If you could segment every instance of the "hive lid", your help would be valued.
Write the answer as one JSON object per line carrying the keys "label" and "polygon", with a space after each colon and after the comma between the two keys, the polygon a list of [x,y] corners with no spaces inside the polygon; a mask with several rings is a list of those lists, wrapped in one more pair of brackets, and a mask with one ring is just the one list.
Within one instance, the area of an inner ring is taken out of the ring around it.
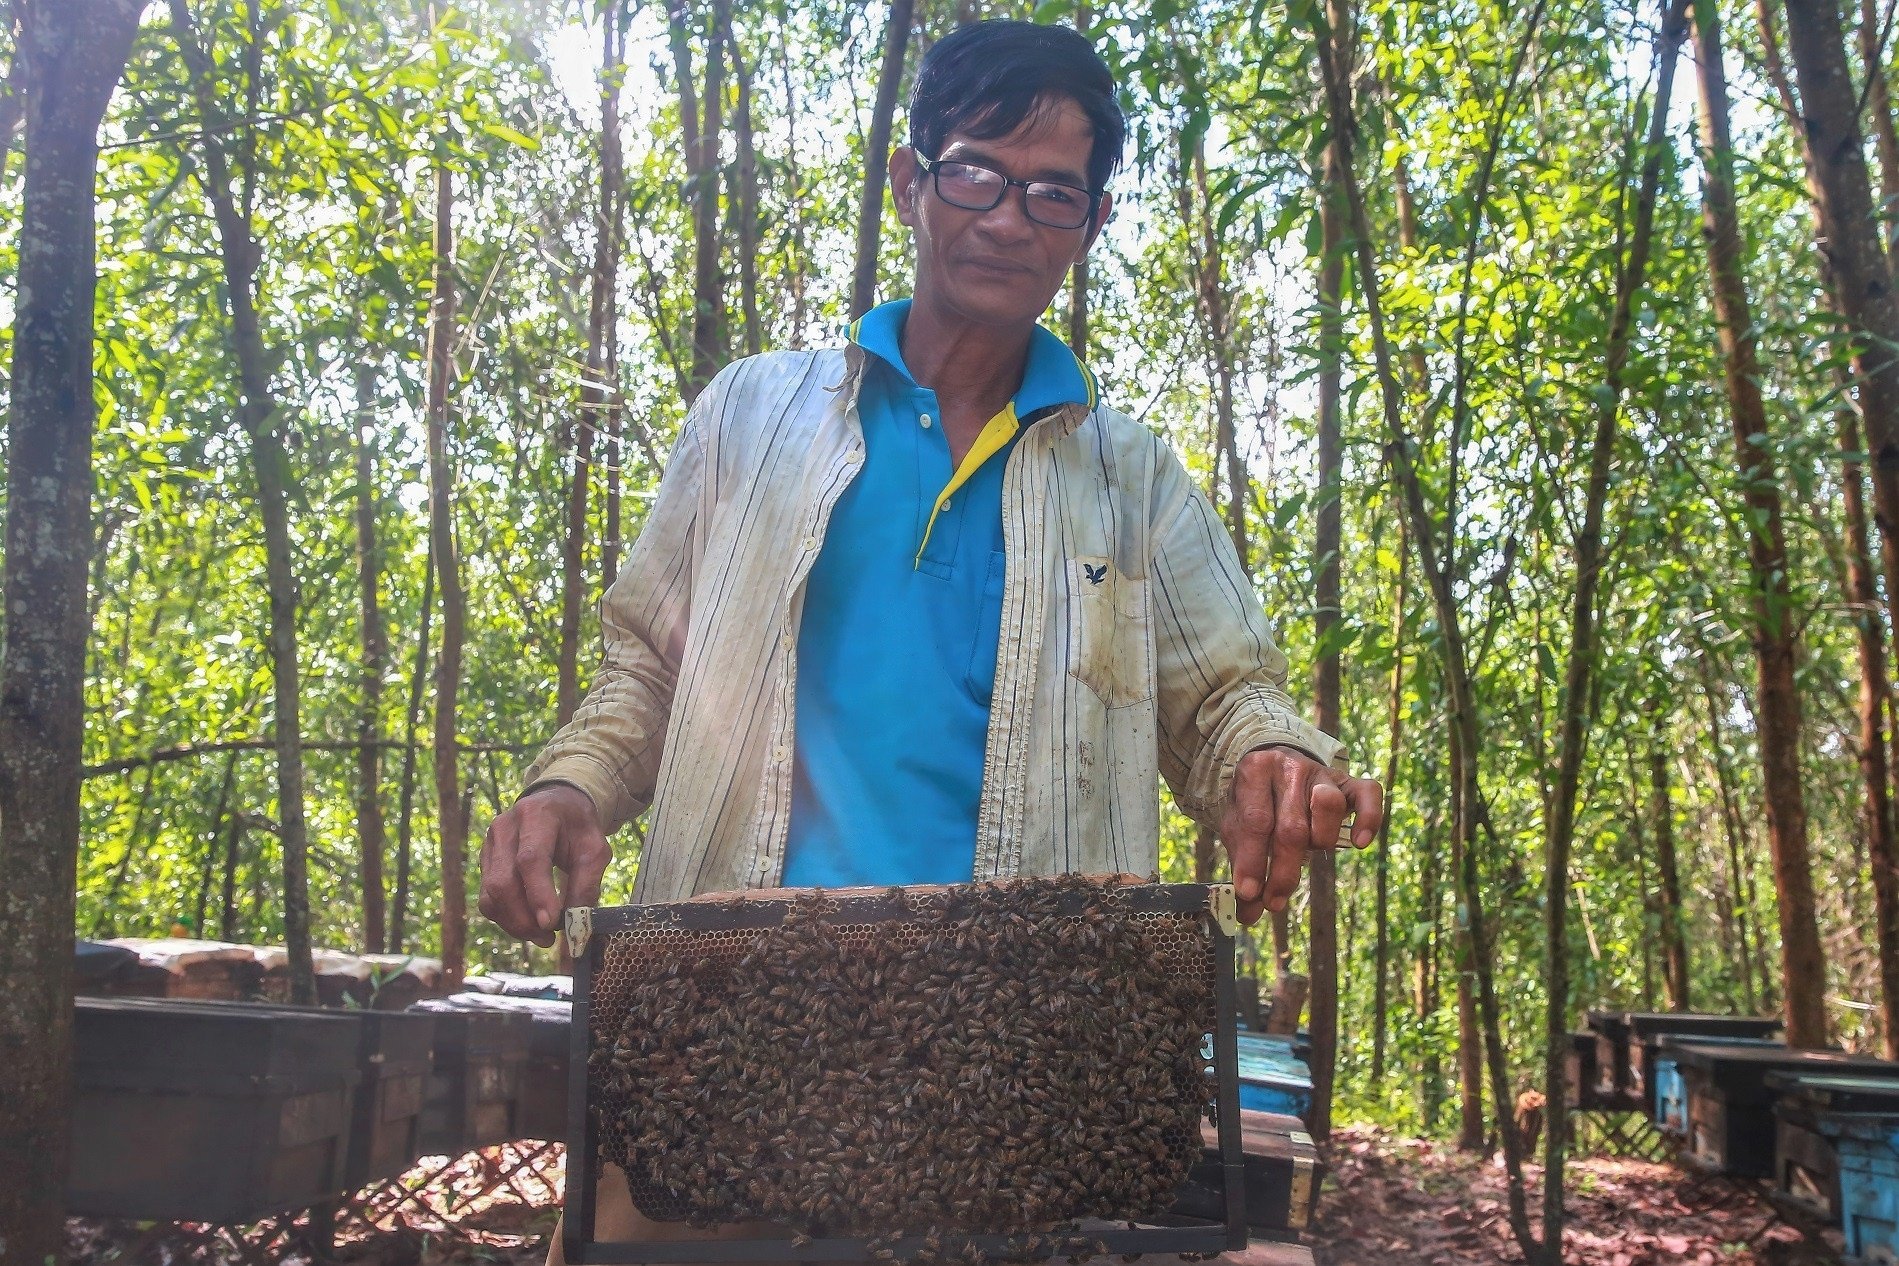
{"label": "hive lid", "polygon": [[327,1085],[356,1076],[362,1025],[359,1012],[235,1002],[129,998],[78,998],[75,1013],[75,1063],[81,1074],[128,1070],[160,1076],[175,1072],[187,1075],[229,1075],[279,1087]]}

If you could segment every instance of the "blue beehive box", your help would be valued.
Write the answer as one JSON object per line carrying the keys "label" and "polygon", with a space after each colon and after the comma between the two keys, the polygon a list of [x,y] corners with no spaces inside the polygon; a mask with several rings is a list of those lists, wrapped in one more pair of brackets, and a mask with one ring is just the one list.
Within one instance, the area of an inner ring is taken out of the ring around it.
{"label": "blue beehive box", "polygon": [[[1685,1079],[1671,1053],[1671,1043],[1662,1042],[1654,1057],[1652,1086],[1655,1102],[1653,1121],[1660,1131],[1678,1137],[1685,1137],[1688,1132],[1688,1092]],[[1778,1039],[1734,1037],[1696,1037],[1687,1039],[1698,1045],[1767,1046],[1784,1046]]]}
{"label": "blue beehive box", "polygon": [[1835,1165],[1835,1208],[1844,1233],[1847,1261],[1868,1266],[1888,1266],[1899,1261],[1899,1064],[1892,1075],[1840,1075],[1824,1074],[1776,1075],[1770,1084],[1784,1093],[1780,1108],[1785,1116],[1790,1105],[1797,1105],[1804,1120],[1832,1146]]}
{"label": "blue beehive box", "polygon": [[1289,1037],[1243,1033],[1237,1035],[1239,1107],[1243,1110],[1264,1112],[1296,1117],[1303,1121],[1310,1119],[1313,1090],[1309,1067],[1294,1054],[1292,1041]]}

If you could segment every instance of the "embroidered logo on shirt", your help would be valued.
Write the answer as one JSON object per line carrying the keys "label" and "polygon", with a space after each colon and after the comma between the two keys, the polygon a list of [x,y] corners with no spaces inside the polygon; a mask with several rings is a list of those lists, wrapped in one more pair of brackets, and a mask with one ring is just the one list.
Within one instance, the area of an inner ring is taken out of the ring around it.
{"label": "embroidered logo on shirt", "polygon": [[1107,563],[1099,566],[1092,566],[1083,562],[1082,569],[1088,581],[1093,585],[1099,585],[1104,580],[1107,570]]}

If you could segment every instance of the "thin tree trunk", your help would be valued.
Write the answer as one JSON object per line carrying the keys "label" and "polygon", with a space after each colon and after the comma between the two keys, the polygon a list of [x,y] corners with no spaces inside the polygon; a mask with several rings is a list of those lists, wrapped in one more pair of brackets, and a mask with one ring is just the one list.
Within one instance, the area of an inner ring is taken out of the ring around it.
{"label": "thin tree trunk", "polygon": [[865,174],[860,196],[858,229],[849,314],[854,318],[869,310],[876,301],[879,249],[893,120],[913,21],[913,0],[891,0],[878,86],[865,153]]}
{"label": "thin tree trunk", "polygon": [[[1440,986],[1438,970],[1440,947],[1440,902],[1438,897],[1436,832],[1439,824],[1434,811],[1420,836],[1418,851],[1418,884],[1419,924],[1423,931],[1414,965],[1413,1003],[1420,1031],[1425,1031],[1440,1007]],[[1420,1074],[1420,1115],[1427,1135],[1435,1131],[1444,1093],[1438,1043],[1428,1038],[1421,1043]]]}
{"label": "thin tree trunk", "polygon": [[596,237],[591,279],[585,360],[577,414],[565,429],[572,465],[568,487],[566,527],[562,551],[563,577],[557,685],[557,725],[565,726],[579,703],[579,649],[583,607],[590,589],[585,560],[593,440],[596,431],[603,431],[616,393],[607,372],[617,319],[617,272],[620,247],[616,231],[621,179],[619,100],[624,58],[620,43],[622,27],[617,4],[602,15],[603,36],[600,78],[601,130],[595,222]]}
{"label": "thin tree trunk", "polygon": [[[1886,756],[1887,711],[1892,705],[1882,623],[1867,536],[1861,463],[1850,458],[1841,466],[1846,527],[1847,589],[1856,606],[1857,646],[1861,670],[1859,757],[1863,790],[1861,814],[1872,872],[1885,1035],[1889,1054],[1899,1054],[1893,1031],[1899,1020],[1899,860]],[[1865,103],[1874,116],[1885,196],[1890,200],[1899,188],[1899,139],[1895,139],[1872,10],[1862,4],[1861,50],[1871,79]],[[1822,166],[1813,149],[1816,135],[1810,123],[1801,134],[1817,239],[1824,262],[1822,271],[1831,307],[1846,325],[1854,324],[1830,242],[1827,190],[1822,187]],[[1756,9],[1767,75],[1790,118],[1803,115],[1780,53],[1771,10],[1765,0],[1757,0]],[[1886,566],[1892,567],[1891,518],[1879,500],[1881,480],[1891,477],[1892,452],[1874,454],[1874,496]],[[1850,382],[1841,374],[1842,405],[1839,424],[1843,451],[1853,455],[1861,451]],[[1871,412],[1878,400],[1861,388],[1858,407],[1867,414],[1867,439],[1877,430]],[[1835,172],[1835,185],[1851,185],[1850,174]]]}
{"label": "thin tree trunk", "polygon": [[785,266],[791,297],[790,345],[795,348],[804,347],[806,332],[806,275],[809,269],[804,228],[804,191],[799,160],[799,111],[790,61],[790,40],[778,40],[781,89],[786,122],[784,218],[788,224],[789,250]]}
{"label": "thin tree trunk", "polygon": [[1862,68],[1868,79],[1865,96],[1867,114],[1872,123],[1881,178],[1880,221],[1884,229],[1889,269],[1899,268],[1899,195],[1899,131],[1895,125],[1886,73],[1887,61],[1881,38],[1884,33],[1874,0],[1861,0],[1858,39]]}
{"label": "thin tree trunk", "polygon": [[143,5],[135,0],[22,0],[16,59],[25,125],[23,213],[19,226],[6,474],[4,641],[0,643],[0,923],[0,980],[7,982],[9,1004],[0,1008],[0,1240],[9,1261],[43,1262],[63,1257],[72,1053],[73,947],[88,624],[87,569],[92,541],[91,519],[96,238],[94,202],[98,128],[130,53]]}
{"label": "thin tree trunk", "polygon": [[238,419],[249,439],[265,546],[277,753],[278,829],[284,876],[283,907],[291,1002],[308,1005],[316,1003],[308,897],[308,854],[304,802],[294,551],[289,527],[290,463],[283,432],[284,419],[271,386],[270,358],[258,313],[256,273],[261,256],[248,213],[252,172],[239,173],[247,188],[236,194],[220,134],[222,126],[209,56],[198,42],[186,0],[169,0],[172,22],[202,122],[203,186],[216,223],[241,391]]}
{"label": "thin tree trunk", "polygon": [[455,242],[453,228],[453,184],[450,169],[438,159],[435,169],[434,265],[428,341],[428,387],[427,410],[431,550],[438,562],[442,603],[442,646],[435,673],[434,772],[442,872],[441,947],[445,982],[458,988],[465,972],[466,901],[465,849],[466,829],[456,747],[458,699],[464,634],[465,598],[452,518],[454,483],[448,452],[451,382],[456,316]]}
{"label": "thin tree trunk", "polygon": [[227,758],[205,844],[198,893],[195,905],[192,928],[196,936],[208,937],[206,922],[213,873],[215,869],[219,844],[234,785],[238,753],[232,752]]}
{"label": "thin tree trunk", "polygon": [[1732,772],[1726,764],[1726,747],[1720,712],[1721,701],[1716,698],[1711,671],[1703,654],[1698,665],[1708,712],[1712,754],[1722,806],[1730,872],[1741,951],[1741,970],[1744,999],[1749,1010],[1754,1011],[1763,1000],[1755,985],[1755,957],[1750,925],[1754,899],[1751,872],[1745,861],[1747,846],[1743,836],[1740,814],[1733,786]]}
{"label": "thin tree trunk", "polygon": [[1658,710],[1650,746],[1650,793],[1655,842],[1654,852],[1658,877],[1660,940],[1664,979],[1671,1011],[1691,1012],[1689,958],[1683,928],[1681,887],[1673,826],[1673,807],[1670,787],[1669,764],[1670,755]]}
{"label": "thin tree trunk", "polygon": [[423,696],[427,680],[434,601],[435,559],[432,541],[425,554],[424,584],[419,605],[419,629],[411,677],[405,729],[406,737],[401,784],[394,887],[388,945],[391,953],[405,953],[405,936],[410,890],[417,741]]}
{"label": "thin tree trunk", "polygon": [[1875,901],[1876,941],[1880,967],[1883,1056],[1899,1060],[1899,845],[1896,841],[1888,755],[1888,711],[1891,695],[1886,668],[1886,649],[1866,524],[1862,467],[1856,456],[1861,450],[1857,413],[1848,399],[1837,410],[1841,451],[1846,454],[1841,467],[1847,551],[1848,595],[1853,607],[1860,678],[1857,705],[1859,732],[1857,746],[1862,788],[1860,823],[1866,842]]}
{"label": "thin tree trunk", "polygon": [[713,0],[720,39],[729,57],[737,91],[735,124],[736,164],[733,176],[736,189],[734,203],[737,222],[737,248],[745,354],[756,355],[763,349],[763,339],[757,299],[758,209],[758,183],[751,96],[753,68],[748,65],[734,33],[730,0]]}
{"label": "thin tree trunk", "polygon": [[[1088,257],[1084,255],[1071,268],[1068,299],[1067,328],[1069,346],[1077,358],[1086,361],[1088,336],[1090,275]],[[1079,3],[1075,11],[1074,22],[1076,30],[1086,36],[1090,36],[1093,22],[1093,9],[1088,3]]]}
{"label": "thin tree trunk", "polygon": [[[1390,931],[1389,902],[1391,814],[1381,821],[1377,839],[1374,914],[1375,951],[1372,1080],[1381,1081],[1385,1072],[1389,1022]],[[1392,622],[1393,663],[1388,696],[1388,744],[1383,783],[1388,797],[1395,795],[1403,734],[1405,647],[1405,591],[1409,567],[1409,546],[1402,516],[1398,520],[1398,569],[1393,583]]]}
{"label": "thin tree trunk", "polygon": [[1568,1132],[1559,1122],[1565,1097],[1570,1000],[1568,941],[1569,876],[1579,784],[1586,751],[1597,648],[1598,591],[1604,552],[1603,524],[1618,432],[1619,411],[1631,348],[1634,302],[1642,288],[1652,242],[1654,213],[1661,179],[1674,74],[1685,30],[1687,0],[1666,0],[1655,49],[1656,82],[1626,258],[1619,261],[1604,372],[1591,439],[1583,522],[1575,543],[1577,566],[1562,700],[1558,772],[1547,841],[1545,880],[1545,974],[1547,992],[1544,1085],[1549,1124],[1545,1137],[1541,1262],[1560,1266],[1564,1216],[1564,1181]]}
{"label": "thin tree trunk", "polygon": [[240,810],[230,816],[224,851],[221,891],[220,939],[228,942],[237,940],[238,916],[236,893],[236,875],[242,839],[248,822],[248,815]]}
{"label": "thin tree trunk", "polygon": [[21,88],[22,69],[20,20],[11,2],[0,10],[0,21],[6,24],[13,53],[7,64],[5,79],[0,79],[0,179],[4,178],[12,145],[24,118],[25,100]]}
{"label": "thin tree trunk", "polygon": [[[1734,198],[1728,100],[1718,15],[1713,8],[1702,5],[1695,30],[1704,179],[1704,236],[1708,242],[1711,285],[1724,360],[1731,426],[1747,515],[1752,633],[1757,669],[1760,744],[1766,812],[1779,906],[1787,1041],[1796,1048],[1825,1045],[1824,960],[1818,932],[1799,750],[1802,712],[1794,678],[1796,662],[1793,598],[1790,587],[1778,479],[1767,437],[1767,420],[1759,383],[1760,372],[1744,274],[1744,255]],[[1893,310],[1895,332],[1899,334],[1899,310]]]}
{"label": "thin tree trunk", "polygon": [[1315,41],[1333,126],[1349,129],[1341,163],[1340,183],[1349,213],[1348,234],[1355,251],[1355,268],[1371,339],[1387,437],[1386,459],[1396,477],[1412,527],[1420,564],[1429,579],[1443,647],[1454,734],[1453,781],[1459,820],[1454,838],[1462,845],[1459,873],[1463,915],[1469,922],[1473,970],[1491,1086],[1505,1158],[1509,1221],[1525,1257],[1534,1257],[1538,1249],[1530,1230],[1521,1169],[1521,1148],[1513,1116],[1507,1109],[1509,1070],[1504,1049],[1475,844],[1483,809],[1478,773],[1479,737],[1474,690],[1451,571],[1441,565],[1421,480],[1411,458],[1412,439],[1405,429],[1403,394],[1396,375],[1385,324],[1370,222],[1356,175],[1349,137],[1355,132],[1348,67],[1334,56],[1325,20],[1314,14]]}
{"label": "thin tree trunk", "polygon": [[379,596],[382,563],[377,524],[377,495],[374,442],[376,419],[376,367],[365,361],[356,365],[356,516],[360,601],[360,633],[362,660],[362,697],[357,758],[358,793],[357,810],[365,941],[366,949],[379,953],[386,943],[384,877],[385,834],[381,795],[380,719],[387,644]]}
{"label": "thin tree trunk", "polygon": [[[1894,294],[1888,257],[1879,233],[1860,129],[1860,103],[1847,60],[1844,31],[1837,0],[1786,0],[1788,43],[1799,93],[1804,146],[1832,292],[1851,331],[1854,368],[1869,449],[1889,620],[1899,602],[1899,297]],[[1798,972],[1798,982],[1787,981],[1788,1009],[1803,1012],[1801,1032],[1788,1031],[1788,1042],[1805,1046],[1824,1042],[1820,957],[1804,943],[1782,951],[1785,970]],[[1772,50],[1770,15],[1763,9],[1763,34]],[[1782,911],[1803,923],[1801,911]]]}
{"label": "thin tree trunk", "polygon": [[[1343,283],[1346,215],[1339,183],[1352,133],[1348,119],[1333,118],[1322,160],[1319,199],[1323,242],[1318,277],[1318,481],[1314,546],[1315,640],[1317,648],[1314,682],[1316,721],[1322,732],[1341,733],[1341,658],[1337,640],[1341,616],[1340,585],[1342,462]],[[1308,973],[1310,977],[1311,1070],[1314,1088],[1310,1130],[1319,1141],[1329,1140],[1332,1090],[1336,1071],[1338,1032],[1338,904],[1335,854],[1325,846],[1308,857]],[[1351,65],[1353,36],[1350,0],[1327,0],[1332,57],[1342,65]],[[1239,454],[1231,433],[1230,383],[1223,395],[1228,398],[1229,479]],[[1238,503],[1234,530],[1244,533],[1244,504]],[[1211,211],[1205,207],[1203,167],[1203,211],[1212,244]]]}
{"label": "thin tree trunk", "polygon": [[692,364],[686,394],[690,402],[711,379],[723,357],[723,304],[718,270],[720,249],[718,227],[722,79],[716,47],[707,60],[703,97],[695,86],[691,53],[692,28],[687,0],[668,0],[669,34],[673,58],[687,178],[687,195],[693,226],[693,281]]}

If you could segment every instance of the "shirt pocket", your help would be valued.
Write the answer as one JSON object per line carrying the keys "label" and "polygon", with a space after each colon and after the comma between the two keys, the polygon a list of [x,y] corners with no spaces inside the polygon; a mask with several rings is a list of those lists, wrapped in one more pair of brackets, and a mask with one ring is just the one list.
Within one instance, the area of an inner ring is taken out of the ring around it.
{"label": "shirt pocket", "polygon": [[1086,556],[1069,560],[1065,567],[1068,660],[1071,674],[1088,686],[1108,709],[1143,703],[1153,696],[1154,684],[1150,668],[1150,628],[1147,579],[1127,576],[1106,557]]}
{"label": "shirt pocket", "polygon": [[966,687],[974,698],[986,707],[991,703],[998,659],[1000,618],[1006,577],[1006,554],[998,550],[991,553],[984,581],[965,678]]}

